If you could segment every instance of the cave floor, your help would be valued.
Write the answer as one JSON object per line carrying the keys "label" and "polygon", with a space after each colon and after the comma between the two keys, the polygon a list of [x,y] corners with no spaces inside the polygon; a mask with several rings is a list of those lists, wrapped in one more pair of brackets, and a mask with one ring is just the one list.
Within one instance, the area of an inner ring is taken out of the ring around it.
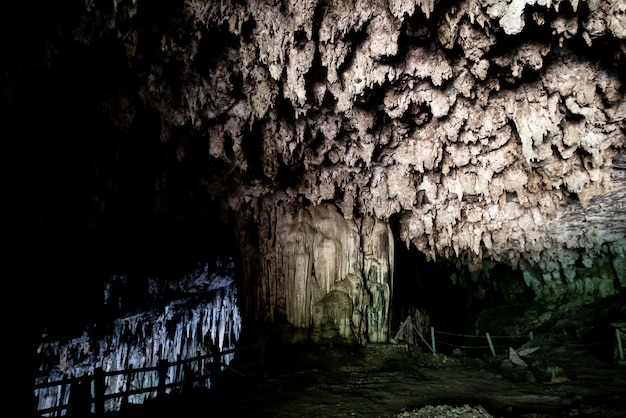
{"label": "cave floor", "polygon": [[[202,390],[188,394],[169,395],[164,401],[156,399],[140,407],[129,408],[130,416],[138,416],[139,409],[151,416],[150,410],[161,412],[169,410],[177,416],[290,417],[393,417],[404,411],[410,412],[427,405],[467,405],[481,407],[495,417],[523,417],[532,418],[569,416],[614,418],[626,416],[626,367],[616,362],[602,361],[582,346],[553,345],[546,340],[536,339],[531,343],[540,348],[524,359],[530,366],[512,364],[510,354],[476,357],[457,352],[448,356],[441,354],[435,356],[418,347],[404,344],[373,344],[355,347],[340,346],[288,347],[267,350],[265,365],[260,373],[239,374],[237,370],[227,371],[211,390]],[[435,416],[487,416],[474,414],[466,415],[439,415]],[[115,414],[126,415],[123,411]]]}

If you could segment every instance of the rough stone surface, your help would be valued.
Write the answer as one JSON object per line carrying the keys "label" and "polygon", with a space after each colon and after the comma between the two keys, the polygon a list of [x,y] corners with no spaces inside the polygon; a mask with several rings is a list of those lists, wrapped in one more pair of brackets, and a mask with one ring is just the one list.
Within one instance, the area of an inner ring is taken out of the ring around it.
{"label": "rough stone surface", "polygon": [[[32,40],[37,55],[28,62],[17,60],[4,76],[7,102],[20,104],[19,95],[30,90],[28,76],[20,77],[20,65],[54,83],[61,78],[91,106],[83,126],[103,139],[88,180],[91,184],[89,229],[102,232],[119,196],[141,190],[146,196],[142,214],[168,222],[195,214],[206,223],[205,202],[213,202],[236,227],[247,316],[295,326],[294,340],[337,336],[363,341],[387,340],[393,280],[394,263],[394,236],[432,261],[447,261],[481,275],[485,287],[497,287],[498,278],[487,273],[495,262],[521,270],[525,284],[539,299],[568,300],[576,295],[592,300],[625,292],[626,283],[626,186],[622,162],[626,146],[625,120],[626,8],[621,1],[467,0],[459,2],[415,1],[257,1],[253,2],[185,0],[160,9],[148,2],[131,0],[85,1],[52,25],[41,39]],[[69,70],[86,78],[86,94],[62,73]],[[83,68],[67,57],[91,50]],[[109,78],[90,80],[88,74],[100,69]],[[50,225],[50,215],[44,213],[42,224]],[[148,149],[161,157],[147,158]]]}

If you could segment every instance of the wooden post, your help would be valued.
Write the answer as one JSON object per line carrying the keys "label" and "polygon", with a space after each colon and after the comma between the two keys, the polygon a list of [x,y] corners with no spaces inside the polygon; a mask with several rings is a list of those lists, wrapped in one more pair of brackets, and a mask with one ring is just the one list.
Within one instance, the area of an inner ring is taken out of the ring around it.
{"label": "wooden post", "polygon": [[[66,392],[68,387],[71,386],[69,377],[66,373],[63,378],[59,390],[60,390],[59,399],[59,406],[63,405],[63,404],[65,397]],[[71,401],[71,390],[72,388],[70,387],[70,403]],[[70,406],[68,403],[66,406],[68,409]]]}
{"label": "wooden post", "polygon": [[73,379],[70,387],[69,402],[67,411],[67,415],[74,416],[88,416],[91,412],[91,380],[89,376],[85,374],[83,376]]}
{"label": "wooden post", "polygon": [[101,366],[94,369],[94,395],[95,411],[97,415],[104,415],[104,397],[106,388],[105,381],[105,377],[104,372]]}
{"label": "wooden post", "polygon": [[621,334],[619,329],[617,328],[615,328],[615,332],[617,341],[617,345],[618,353],[620,361],[624,361],[624,352],[621,339]]}
{"label": "wooden post", "polygon": [[213,376],[217,376],[221,371],[222,353],[216,348],[213,355],[212,360],[213,360],[212,367],[213,368],[212,373]]}
{"label": "wooden post", "polygon": [[181,382],[182,378],[181,374],[183,369],[182,354],[181,352],[177,357],[177,363],[175,372],[175,376],[173,380],[173,382],[177,383]]}
{"label": "wooden post", "polygon": [[430,328],[431,334],[431,340],[433,353],[436,353],[435,335],[434,327],[431,326]]}
{"label": "wooden post", "polygon": [[157,366],[158,380],[157,397],[161,397],[161,396],[165,395],[165,388],[167,376],[168,368],[168,362],[165,360],[159,360]]}
{"label": "wooden post", "polygon": [[132,376],[133,366],[131,363],[128,367],[128,371],[126,374],[126,392],[123,397],[122,404],[123,408],[127,406],[129,401],[129,396],[128,392],[131,390]]}
{"label": "wooden post", "polygon": [[391,341],[393,344],[397,344],[398,341],[402,335],[404,329],[409,322],[410,320],[410,316],[408,316],[402,323],[399,328],[395,336]]}
{"label": "wooden post", "polygon": [[417,333],[426,346],[431,349],[432,352],[435,357],[437,357],[437,355],[433,348],[433,347],[430,346],[423,336],[419,329],[418,329],[412,321],[411,324],[413,328]]}
{"label": "wooden post", "polygon": [[486,335],[491,352],[494,358],[496,355],[494,347],[492,341],[488,332],[486,332]]}

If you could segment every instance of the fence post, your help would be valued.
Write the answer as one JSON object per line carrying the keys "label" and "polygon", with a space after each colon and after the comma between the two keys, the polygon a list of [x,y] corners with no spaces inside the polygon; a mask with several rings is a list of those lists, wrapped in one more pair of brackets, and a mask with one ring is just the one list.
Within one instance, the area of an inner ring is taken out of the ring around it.
{"label": "fence post", "polygon": [[621,334],[619,328],[615,328],[615,332],[617,340],[617,344],[619,359],[622,361],[624,361],[624,353],[621,338]]}
{"label": "fence post", "polygon": [[69,388],[70,391],[69,396],[69,402],[67,406],[67,415],[79,417],[86,416],[91,413],[92,394],[91,393],[91,379],[86,373],[83,376],[72,379]]}
{"label": "fence post", "polygon": [[432,349],[434,354],[436,353],[435,336],[434,326],[433,328],[432,326],[430,327],[431,335]]}
{"label": "fence post", "polygon": [[486,332],[486,335],[491,352],[494,358],[496,355],[494,347],[492,341],[488,332]]}
{"label": "fence post", "polygon": [[122,407],[126,407],[128,405],[129,401],[129,393],[128,393],[132,388],[131,389],[132,377],[133,366],[131,363],[128,367],[128,371],[126,374],[126,388],[125,393],[122,400]]}
{"label": "fence post", "polygon": [[221,371],[221,356],[222,358],[221,352],[220,352],[216,350],[213,355],[212,358],[212,370],[211,375],[213,376],[217,376]]}
{"label": "fence post", "polygon": [[159,360],[157,365],[158,375],[158,383],[157,396],[159,397],[165,394],[165,387],[168,369],[168,362],[165,360]]}
{"label": "fence post", "polygon": [[104,398],[106,386],[105,385],[105,377],[104,372],[101,366],[96,368],[95,367],[93,379],[94,385],[94,398],[95,410],[96,414],[100,415],[104,415]]}
{"label": "fence post", "polygon": [[[63,403],[65,398],[65,396],[68,386],[72,385],[70,383],[69,375],[65,374],[62,380],[62,384],[60,385],[59,402],[59,406],[64,404]],[[69,408],[69,404],[67,404],[65,408]],[[70,388],[70,397],[71,395],[71,386]]]}

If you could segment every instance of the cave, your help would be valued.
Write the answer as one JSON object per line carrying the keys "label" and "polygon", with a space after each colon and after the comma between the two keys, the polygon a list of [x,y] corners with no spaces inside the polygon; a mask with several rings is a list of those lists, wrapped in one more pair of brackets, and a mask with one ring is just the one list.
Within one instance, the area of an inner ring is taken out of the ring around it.
{"label": "cave", "polygon": [[87,0],[59,5],[39,1],[2,6],[2,113],[10,231],[11,290],[6,298],[29,314],[13,326],[30,373],[25,379],[24,416],[138,415],[167,410],[196,417],[203,412],[232,416],[505,416],[509,417],[624,416],[626,387],[624,351],[626,323],[626,11],[622,0],[305,1],[267,0],[249,2],[189,0],[160,4],[147,0]]}

